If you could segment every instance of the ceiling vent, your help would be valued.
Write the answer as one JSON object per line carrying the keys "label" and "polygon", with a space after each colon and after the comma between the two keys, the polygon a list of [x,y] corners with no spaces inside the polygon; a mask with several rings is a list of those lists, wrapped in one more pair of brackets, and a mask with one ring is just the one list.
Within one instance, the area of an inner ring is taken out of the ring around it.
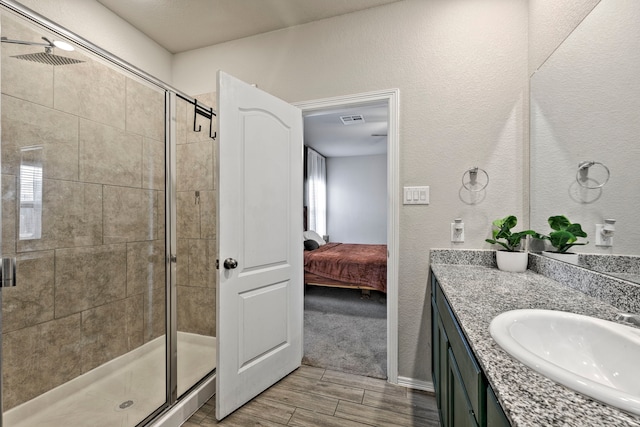
{"label": "ceiling vent", "polygon": [[351,125],[365,122],[364,117],[361,115],[348,115],[346,116],[341,116],[340,118],[341,120],[344,125]]}

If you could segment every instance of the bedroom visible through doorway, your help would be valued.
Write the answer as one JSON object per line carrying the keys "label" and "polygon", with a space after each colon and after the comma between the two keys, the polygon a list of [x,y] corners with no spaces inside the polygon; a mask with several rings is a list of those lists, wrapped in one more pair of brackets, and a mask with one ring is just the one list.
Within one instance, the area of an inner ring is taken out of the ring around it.
{"label": "bedroom visible through doorway", "polygon": [[305,201],[303,209],[305,220],[305,261],[304,364],[379,378],[387,378],[387,287],[388,193],[388,160],[389,102],[384,99],[353,105],[336,105],[306,113],[303,107],[305,156]]}

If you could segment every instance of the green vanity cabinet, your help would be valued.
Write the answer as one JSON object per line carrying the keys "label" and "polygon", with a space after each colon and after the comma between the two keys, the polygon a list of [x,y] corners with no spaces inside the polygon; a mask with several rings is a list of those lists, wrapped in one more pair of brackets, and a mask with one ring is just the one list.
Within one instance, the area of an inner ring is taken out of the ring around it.
{"label": "green vanity cabinet", "polygon": [[442,427],[486,427],[501,427],[510,425],[473,353],[459,324],[434,275],[431,273],[432,343],[432,375]]}
{"label": "green vanity cabinet", "polygon": [[509,427],[510,423],[507,418],[497,400],[492,388],[489,385],[487,388],[487,425],[493,427]]}

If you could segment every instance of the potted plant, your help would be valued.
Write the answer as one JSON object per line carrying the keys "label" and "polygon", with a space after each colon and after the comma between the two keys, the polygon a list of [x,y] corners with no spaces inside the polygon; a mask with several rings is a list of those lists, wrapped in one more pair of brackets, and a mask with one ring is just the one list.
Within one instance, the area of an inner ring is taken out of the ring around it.
{"label": "potted plant", "polygon": [[532,230],[526,230],[514,233],[510,230],[517,225],[517,218],[512,215],[507,216],[507,217],[493,221],[492,239],[485,239],[488,243],[501,245],[505,250],[496,251],[496,261],[499,269],[505,271],[518,272],[522,272],[526,270],[528,265],[528,254],[522,251],[520,245],[522,239],[528,235],[537,236],[538,234]]}
{"label": "potted plant", "polygon": [[586,242],[577,242],[579,237],[587,238],[587,234],[582,229],[580,224],[576,223],[571,223],[567,217],[563,215],[556,215],[548,218],[548,222],[552,230],[548,235],[541,235],[536,237],[549,241],[554,250],[550,251],[543,251],[542,254],[549,257],[578,265],[578,254],[567,251],[574,246],[589,244]]}

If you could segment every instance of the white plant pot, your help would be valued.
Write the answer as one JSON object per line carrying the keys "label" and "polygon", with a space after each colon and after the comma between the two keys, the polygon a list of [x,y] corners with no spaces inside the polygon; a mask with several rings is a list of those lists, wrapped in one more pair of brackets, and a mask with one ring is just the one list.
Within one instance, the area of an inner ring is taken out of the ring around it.
{"label": "white plant pot", "polygon": [[543,251],[542,254],[544,256],[572,264],[578,265],[579,261],[579,255],[576,253],[560,253],[547,251]]}
{"label": "white plant pot", "polygon": [[498,268],[503,271],[514,272],[522,272],[526,271],[528,264],[528,252],[522,252],[496,251],[496,259]]}

